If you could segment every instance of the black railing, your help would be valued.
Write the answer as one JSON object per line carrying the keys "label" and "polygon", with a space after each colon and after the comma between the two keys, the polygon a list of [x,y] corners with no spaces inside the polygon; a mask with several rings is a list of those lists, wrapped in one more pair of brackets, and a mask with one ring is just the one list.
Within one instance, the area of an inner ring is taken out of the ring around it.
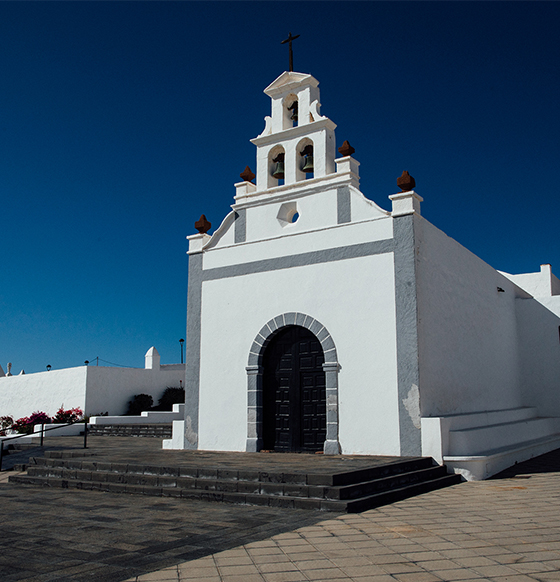
{"label": "black railing", "polygon": [[[43,448],[44,438],[44,433],[51,430],[56,430],[66,426],[70,426],[75,424],[84,423],[84,444],[83,448],[87,449],[87,441],[88,425],[87,421],[81,420],[65,423],[57,423],[57,426],[46,428],[44,423],[41,423],[40,440],[39,446]],[[11,440],[20,439],[26,436],[25,434],[19,434],[0,439],[0,472],[2,469],[2,465],[4,453],[4,442]],[[37,424],[32,426],[34,431],[39,424]],[[10,430],[11,426],[1,431]],[[36,434],[32,432],[31,435]]]}

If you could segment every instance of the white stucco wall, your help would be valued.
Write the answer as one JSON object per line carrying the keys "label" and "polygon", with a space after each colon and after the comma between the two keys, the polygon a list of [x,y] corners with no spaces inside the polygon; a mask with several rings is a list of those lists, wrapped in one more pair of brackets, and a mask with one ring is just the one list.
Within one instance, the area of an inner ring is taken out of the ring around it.
{"label": "white stucco wall", "polygon": [[84,409],[86,401],[86,376],[88,368],[84,366],[79,367],[48,371],[37,373],[0,378],[0,416],[9,415],[15,419],[30,415],[36,411],[43,411],[52,417],[63,404],[65,409],[77,407]]}
{"label": "white stucco wall", "polygon": [[[472,253],[421,217],[416,218],[418,249],[417,271],[421,408],[423,417],[516,407],[523,404],[519,363],[518,341],[519,333],[515,313],[516,297],[525,294],[510,281]],[[505,292],[498,292],[498,286]]]}
{"label": "white stucco wall", "polygon": [[[343,452],[348,454],[373,452],[369,447],[374,443],[377,454],[399,454],[398,405],[396,391],[396,352],[393,254],[377,255],[203,282],[200,393],[199,424],[199,448],[205,449],[245,451],[247,435],[247,376],[245,368],[251,346],[258,332],[267,321],[283,313],[296,312],[307,314],[321,322],[328,330],[335,343],[341,368],[339,375],[339,435]],[[305,235],[305,243],[299,248],[301,252],[324,247],[335,229]],[[374,220],[370,224],[370,240],[387,233],[387,225]],[[285,250],[292,250],[297,241],[285,241]],[[253,256],[259,251],[252,249],[247,253]],[[238,252],[242,257],[243,249],[238,247]]]}
{"label": "white stucco wall", "polygon": [[542,298],[560,295],[560,280],[552,273],[551,264],[544,264],[540,266],[540,271],[535,273],[511,274],[501,273],[535,298]]}
{"label": "white stucco wall", "polygon": [[537,407],[540,414],[544,416],[560,416],[560,309],[560,296],[554,296],[544,300],[518,298],[516,302],[519,332],[522,394],[524,402],[528,405]]}
{"label": "white stucco wall", "polygon": [[87,366],[0,378],[0,415],[12,415],[14,419],[29,415],[36,411],[43,411],[52,417],[63,404],[65,409],[79,407],[88,415],[93,415],[107,412],[111,415],[120,415],[126,412],[129,400],[136,394],[144,393],[152,396],[156,405],[166,387],[179,387],[184,384],[185,364],[173,364],[151,369],[122,368]]}
{"label": "white stucco wall", "polygon": [[133,396],[141,393],[151,395],[156,406],[166,387],[180,387],[180,381],[184,387],[184,365],[176,364],[153,369],[115,368],[90,366],[88,370],[87,385],[86,410],[89,415],[95,415],[107,412],[111,415],[121,415],[126,413],[129,401]]}

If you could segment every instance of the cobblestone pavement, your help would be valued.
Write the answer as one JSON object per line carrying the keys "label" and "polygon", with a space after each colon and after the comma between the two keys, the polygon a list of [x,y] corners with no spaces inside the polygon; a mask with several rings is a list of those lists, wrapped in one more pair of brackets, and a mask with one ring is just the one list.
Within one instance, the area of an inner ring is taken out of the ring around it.
{"label": "cobblestone pavement", "polygon": [[491,580],[508,582],[560,580],[560,450],[522,464],[499,479],[461,484],[359,514],[327,514],[311,511],[227,505],[166,498],[150,498],[89,491],[22,487],[5,482],[10,472],[0,473],[0,518],[2,522],[0,576],[2,582],[162,581],[239,582],[337,581],[416,582],[467,580]]}

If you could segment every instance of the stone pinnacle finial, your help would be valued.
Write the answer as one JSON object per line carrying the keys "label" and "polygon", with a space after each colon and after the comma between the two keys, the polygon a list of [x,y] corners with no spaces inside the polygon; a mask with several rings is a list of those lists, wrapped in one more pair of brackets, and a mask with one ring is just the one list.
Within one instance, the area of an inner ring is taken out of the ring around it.
{"label": "stone pinnacle finial", "polygon": [[351,146],[347,140],[345,140],[342,145],[342,146],[338,148],[338,151],[343,157],[350,156],[354,153],[355,153],[355,149]]}
{"label": "stone pinnacle finial", "polygon": [[245,169],[240,175],[240,176],[243,180],[247,182],[251,182],[255,179],[255,175],[247,165]]}
{"label": "stone pinnacle finial", "polygon": [[204,214],[202,214],[199,220],[195,222],[195,227],[198,231],[199,233],[203,234],[207,233],[210,229],[211,227],[211,223],[209,222]]}
{"label": "stone pinnacle finial", "polygon": [[397,185],[403,192],[407,192],[413,190],[416,185],[414,178],[410,176],[408,171],[403,171],[402,175],[397,179]]}

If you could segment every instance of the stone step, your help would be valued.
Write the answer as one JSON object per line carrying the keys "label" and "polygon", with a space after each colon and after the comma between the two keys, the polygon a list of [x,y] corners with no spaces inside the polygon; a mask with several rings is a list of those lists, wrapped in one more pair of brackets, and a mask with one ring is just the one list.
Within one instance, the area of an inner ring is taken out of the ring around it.
{"label": "stone step", "polygon": [[398,474],[350,485],[329,488],[328,498],[339,500],[351,500],[369,496],[374,494],[399,488],[409,484],[434,480],[447,475],[446,467],[436,465],[431,467]]}
{"label": "stone step", "polygon": [[102,425],[92,424],[88,426],[88,434],[95,436],[130,436],[145,437],[168,438],[172,437],[172,424],[114,424]]}
{"label": "stone step", "polygon": [[85,481],[55,477],[21,475],[9,477],[10,482],[26,485],[56,487],[66,489],[70,488],[118,493],[136,494],[161,497],[165,496],[196,500],[267,506],[342,512],[359,512],[419,494],[458,483],[462,480],[459,475],[447,475],[431,481],[416,483],[353,500],[335,500],[323,498],[276,494],[272,493],[232,491],[216,489],[197,489],[115,482]]}
{"label": "stone step", "polygon": [[418,482],[436,479],[447,474],[444,467],[435,467],[394,476],[349,486],[326,486],[251,480],[199,478],[127,472],[92,471],[35,464],[28,467],[28,476],[53,478],[86,482],[102,482],[125,483],[153,487],[177,487],[183,489],[192,489],[272,495],[318,498],[340,501],[355,499]]}
{"label": "stone step", "polygon": [[447,475],[445,467],[435,466],[430,458],[409,459],[346,473],[299,473],[252,471],[204,466],[177,467],[105,462],[99,459],[57,455],[65,451],[52,451],[46,457],[31,458],[26,475],[9,477],[11,482],[32,485],[175,497],[245,504],[316,509],[332,511],[360,511],[433,489],[457,483],[461,480],[459,475]]}
{"label": "stone step", "polygon": [[132,463],[118,463],[104,462],[102,458],[97,459],[83,458],[92,454],[85,450],[75,451],[46,451],[43,457],[34,457],[29,463],[61,468],[81,469],[89,471],[117,472],[152,475],[162,475],[208,479],[255,481],[321,486],[329,487],[351,485],[377,480],[396,475],[434,468],[433,460],[427,457],[406,459],[395,462],[391,462],[365,469],[334,473],[319,473],[259,471],[209,466],[187,465],[177,467],[156,465],[156,466]]}

